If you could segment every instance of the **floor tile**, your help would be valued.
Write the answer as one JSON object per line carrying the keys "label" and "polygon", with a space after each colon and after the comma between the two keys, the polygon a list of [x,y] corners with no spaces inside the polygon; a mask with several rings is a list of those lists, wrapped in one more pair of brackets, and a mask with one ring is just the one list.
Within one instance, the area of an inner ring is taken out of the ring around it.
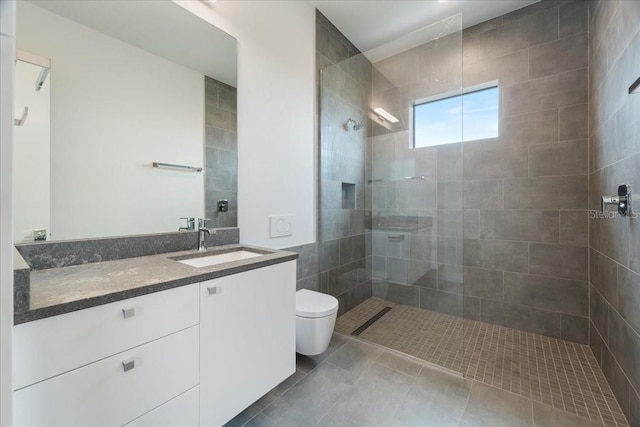
{"label": "floor tile", "polygon": [[349,339],[339,334],[334,334],[326,351],[319,355],[313,356],[307,356],[296,353],[297,369],[298,369],[304,372],[308,372],[313,369],[317,366],[328,357],[336,350],[346,343]]}
{"label": "floor tile", "polygon": [[533,426],[531,401],[522,397],[476,382],[472,384],[470,395],[461,425],[464,427],[529,427]]}
{"label": "floor tile", "polygon": [[266,416],[262,414],[258,414],[258,415],[246,424],[245,423],[245,427],[278,427],[278,425]]}
{"label": "floor tile", "polygon": [[415,378],[419,373],[422,367],[421,363],[411,358],[403,356],[394,352],[388,351],[384,351],[375,362]]}
{"label": "floor tile", "polygon": [[[373,297],[338,318],[336,328],[340,333],[349,334],[385,306],[392,309],[360,334],[360,338],[437,365],[463,373],[467,379],[474,380],[581,417],[599,423],[622,427],[628,425],[592,352],[588,346],[468,319],[464,319],[413,307],[405,306]],[[387,355],[383,353],[378,362],[400,370],[400,365],[392,366],[391,358],[385,362]]]}
{"label": "floor tile", "polygon": [[366,426],[384,426],[388,425],[398,408],[402,400],[406,395],[413,382],[413,378],[381,365],[375,364],[366,370],[351,388],[329,411],[330,419],[338,426],[351,426],[355,427]]}
{"label": "floor tile", "polygon": [[313,426],[323,418],[327,412],[345,393],[356,381],[355,375],[343,369],[328,363],[322,363],[294,386],[264,409],[263,414],[282,427],[292,426],[296,427]]}
{"label": "floor tile", "polygon": [[327,358],[326,361],[354,374],[359,375],[371,366],[375,361],[382,354],[383,350],[378,347],[356,340],[350,340]]}
{"label": "floor tile", "polygon": [[442,372],[430,367],[424,367],[417,378],[393,419],[400,425],[413,426],[432,426],[436,427],[459,426],[466,406],[469,394],[469,383],[465,380],[448,373]]}
{"label": "floor tile", "polygon": [[560,426],[565,427],[603,427],[605,424],[590,421],[586,419],[549,406],[533,402],[533,411],[534,427],[556,427]]}

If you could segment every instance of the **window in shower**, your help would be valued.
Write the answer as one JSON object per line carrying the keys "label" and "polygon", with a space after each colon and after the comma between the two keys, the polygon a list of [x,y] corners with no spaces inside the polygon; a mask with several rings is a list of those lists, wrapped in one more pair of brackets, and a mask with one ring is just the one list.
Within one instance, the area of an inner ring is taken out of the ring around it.
{"label": "window in shower", "polygon": [[451,96],[413,105],[413,120],[414,148],[427,147],[466,141],[494,138],[498,136],[499,100],[499,93],[497,85],[468,92],[461,95]]}

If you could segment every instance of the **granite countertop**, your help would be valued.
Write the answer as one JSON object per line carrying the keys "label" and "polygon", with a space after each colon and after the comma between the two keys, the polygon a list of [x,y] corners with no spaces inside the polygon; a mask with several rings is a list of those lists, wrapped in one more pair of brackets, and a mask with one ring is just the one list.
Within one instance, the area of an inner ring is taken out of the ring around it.
{"label": "granite countertop", "polygon": [[[31,271],[29,309],[14,314],[14,324],[19,324],[134,297],[255,269],[296,259],[298,254],[290,252],[266,249],[240,244],[212,247],[206,253],[193,250],[109,261]],[[265,255],[211,266],[198,268],[183,264],[171,258],[180,259],[214,255],[231,251],[237,248],[242,248]]]}

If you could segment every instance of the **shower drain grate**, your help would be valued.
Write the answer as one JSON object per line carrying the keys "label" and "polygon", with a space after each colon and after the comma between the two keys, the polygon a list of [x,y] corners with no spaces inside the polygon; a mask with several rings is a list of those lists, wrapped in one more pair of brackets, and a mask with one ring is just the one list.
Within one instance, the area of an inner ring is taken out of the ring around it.
{"label": "shower drain grate", "polygon": [[389,311],[393,308],[387,306],[381,310],[373,316],[363,324],[350,334],[353,336],[358,336],[378,320],[383,316]]}

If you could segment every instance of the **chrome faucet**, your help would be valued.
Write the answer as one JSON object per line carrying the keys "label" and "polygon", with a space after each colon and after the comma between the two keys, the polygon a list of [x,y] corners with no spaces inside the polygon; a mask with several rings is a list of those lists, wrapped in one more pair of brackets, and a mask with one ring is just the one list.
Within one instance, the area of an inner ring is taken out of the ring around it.
{"label": "chrome faucet", "polygon": [[216,234],[216,230],[207,228],[205,226],[206,221],[210,221],[210,219],[204,218],[198,218],[198,251],[207,251],[206,235]]}

